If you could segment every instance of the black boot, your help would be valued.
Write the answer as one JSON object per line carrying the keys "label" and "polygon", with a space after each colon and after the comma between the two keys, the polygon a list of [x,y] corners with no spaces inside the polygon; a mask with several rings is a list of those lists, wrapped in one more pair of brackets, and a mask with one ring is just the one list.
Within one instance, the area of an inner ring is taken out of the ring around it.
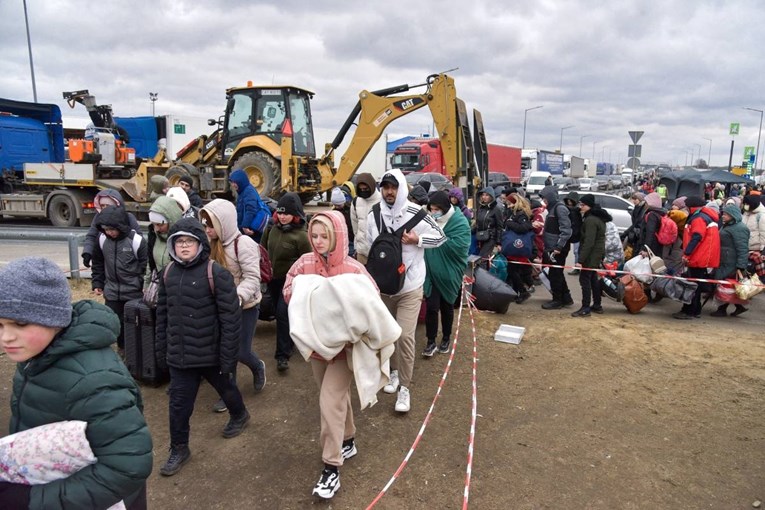
{"label": "black boot", "polygon": [[181,445],[171,445],[169,458],[166,462],[160,469],[160,474],[164,476],[171,476],[180,471],[183,466],[190,459],[191,454],[187,444],[183,444]]}
{"label": "black boot", "polygon": [[735,311],[731,313],[731,316],[734,317],[738,316],[743,313],[749,310],[745,307],[742,305],[738,304],[736,305],[735,306]]}
{"label": "black boot", "polygon": [[249,412],[245,410],[244,414],[238,417],[230,417],[230,418],[222,433],[224,438],[232,438],[240,435],[249,422],[250,418]]}
{"label": "black boot", "polygon": [[[726,317],[727,315],[727,309],[728,305],[727,304],[723,304],[723,305],[718,306],[717,310],[713,311],[710,315],[714,317]],[[741,305],[737,305],[737,310],[738,308]]]}

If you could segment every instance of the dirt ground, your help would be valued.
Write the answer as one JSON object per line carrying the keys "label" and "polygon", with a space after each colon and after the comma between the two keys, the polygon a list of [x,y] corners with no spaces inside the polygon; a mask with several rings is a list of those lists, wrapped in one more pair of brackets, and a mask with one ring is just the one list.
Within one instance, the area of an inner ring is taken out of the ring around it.
{"label": "dirt ground", "polygon": [[[744,509],[765,498],[765,341],[762,334],[763,298],[757,297],[749,313],[739,318],[709,318],[710,304],[700,321],[673,321],[670,316],[680,305],[664,301],[630,317],[619,303],[605,301],[606,314],[573,320],[567,311],[542,311],[539,306],[547,297],[540,287],[525,305],[512,305],[507,315],[477,314],[477,425],[469,507],[485,509],[589,508],[596,509],[677,508]],[[331,503],[312,498],[311,490],[321,471],[317,391],[307,363],[294,356],[287,375],[277,374],[273,360],[275,324],[260,322],[253,346],[267,361],[268,382],[264,392],[255,396],[244,368],[238,377],[253,419],[244,434],[228,441],[219,435],[228,417],[209,411],[216,398],[208,384],[202,386],[192,422],[191,460],[180,474],[166,479],[157,473],[168,451],[167,400],[164,388],[142,387],[146,404],[145,413],[154,438],[155,466],[149,481],[149,506],[159,509],[300,509],[305,508],[364,509],[393,475],[417,436],[443,373],[448,355],[416,360],[411,412],[404,416],[393,412],[394,396],[381,393],[378,405],[356,414],[358,455],[341,468],[342,487]],[[464,313],[453,365],[424,435],[407,466],[376,508],[460,508],[464,492],[471,413],[472,340],[469,320]],[[526,327],[526,334],[519,346],[495,342],[492,334],[502,322]],[[7,402],[13,366],[5,357],[0,358],[0,398]],[[8,407],[0,405],[0,422],[8,423]],[[422,325],[418,331],[418,353],[425,344]]]}

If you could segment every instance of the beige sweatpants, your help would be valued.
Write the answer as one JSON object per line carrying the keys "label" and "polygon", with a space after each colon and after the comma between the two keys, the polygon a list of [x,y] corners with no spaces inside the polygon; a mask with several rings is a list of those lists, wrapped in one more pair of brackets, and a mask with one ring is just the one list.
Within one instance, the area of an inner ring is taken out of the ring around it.
{"label": "beige sweatpants", "polygon": [[321,420],[320,441],[322,449],[322,459],[325,464],[342,467],[343,461],[341,454],[342,442],[355,436],[355,428],[351,403],[351,382],[353,378],[353,373],[349,367],[348,360],[326,361],[311,359],[311,365],[314,377],[320,389],[319,400]]}
{"label": "beige sweatpants", "polygon": [[391,370],[398,370],[400,385],[409,388],[412,379],[415,354],[415,336],[417,321],[422,303],[422,287],[405,293],[392,296],[386,295],[381,295],[383,301],[402,329],[401,335],[395,344],[395,351],[391,359]]}

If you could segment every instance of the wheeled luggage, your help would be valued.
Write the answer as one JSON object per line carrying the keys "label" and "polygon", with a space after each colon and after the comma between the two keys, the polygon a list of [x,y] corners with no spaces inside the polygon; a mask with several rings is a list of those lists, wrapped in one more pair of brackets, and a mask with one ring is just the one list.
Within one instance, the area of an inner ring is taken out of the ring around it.
{"label": "wheeled luggage", "polygon": [[130,300],[125,304],[123,329],[125,342],[125,363],[131,375],[137,380],[151,385],[158,386],[169,380],[169,373],[166,368],[160,369],[157,356],[155,327],[156,309],[149,307],[142,299]]}

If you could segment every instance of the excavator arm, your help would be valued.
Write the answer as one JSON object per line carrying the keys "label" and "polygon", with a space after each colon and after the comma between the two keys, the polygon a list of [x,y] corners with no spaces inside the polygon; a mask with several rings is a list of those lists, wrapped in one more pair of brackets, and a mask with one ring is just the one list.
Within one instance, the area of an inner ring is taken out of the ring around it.
{"label": "excavator arm", "polygon": [[[431,75],[425,84],[412,86],[402,85],[372,92],[365,90],[359,94],[359,101],[325,154],[319,160],[318,169],[321,176],[321,191],[327,190],[350,179],[376,142],[390,123],[416,110],[428,106],[436,126],[441,143],[447,174],[453,178],[458,175],[459,170],[463,165],[464,153],[460,150],[456,91],[453,79],[445,74]],[[337,170],[332,167],[333,153],[354,123],[358,124],[347,151],[342,155]],[[420,86],[427,86],[426,93],[418,95],[393,95]]]}

